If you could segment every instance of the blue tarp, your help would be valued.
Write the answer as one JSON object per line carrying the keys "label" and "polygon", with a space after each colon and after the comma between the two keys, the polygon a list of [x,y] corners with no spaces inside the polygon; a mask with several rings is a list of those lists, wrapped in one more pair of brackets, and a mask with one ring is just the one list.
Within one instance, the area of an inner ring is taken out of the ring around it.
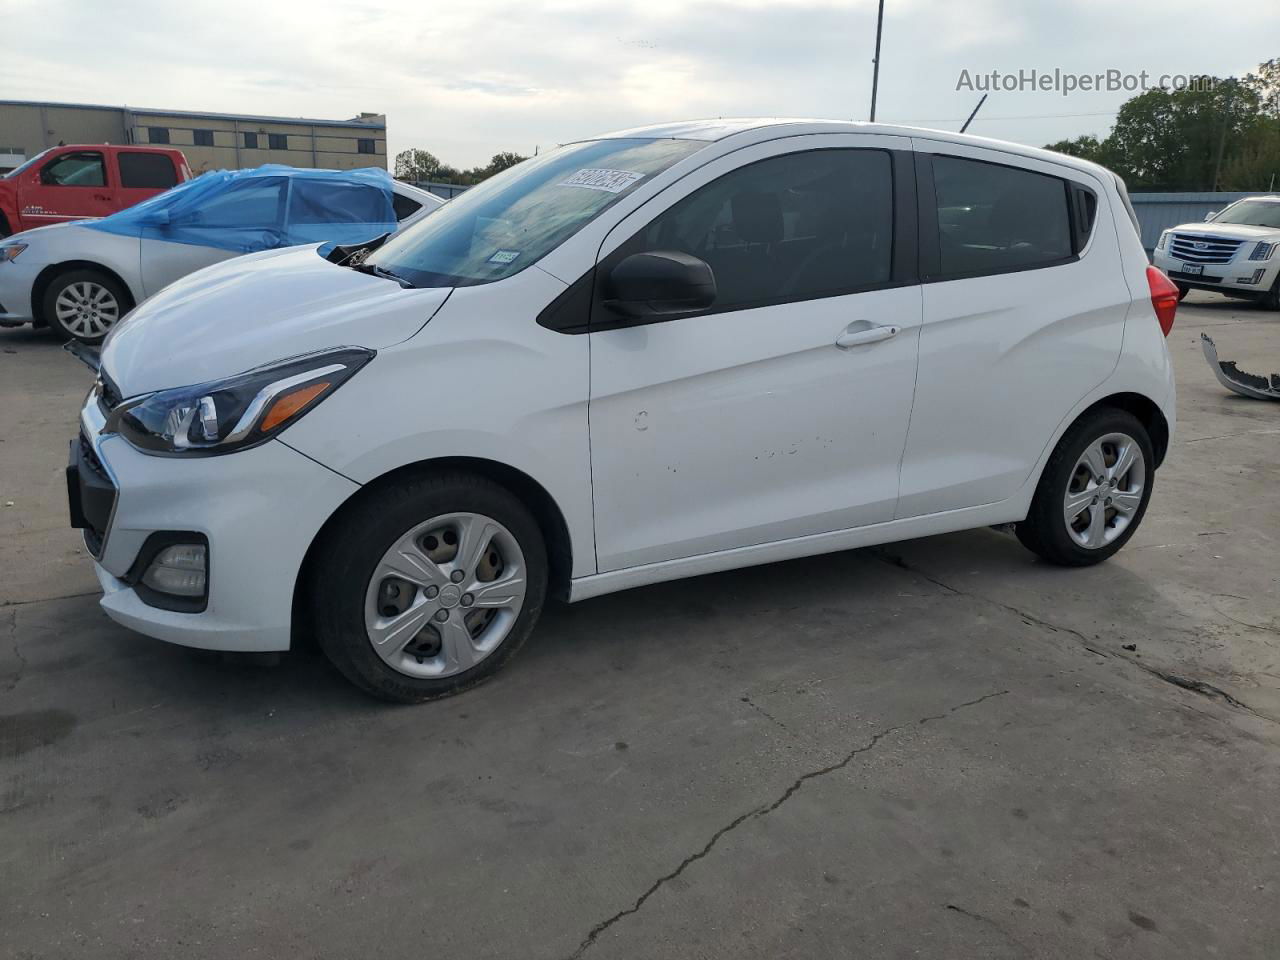
{"label": "blue tarp", "polygon": [[368,168],[345,171],[304,169],[272,164],[248,170],[209,172],[136,205],[84,226],[118,234],[212,247],[244,253],[294,245],[324,242],[347,244],[364,242],[396,229],[391,177],[384,169]]}

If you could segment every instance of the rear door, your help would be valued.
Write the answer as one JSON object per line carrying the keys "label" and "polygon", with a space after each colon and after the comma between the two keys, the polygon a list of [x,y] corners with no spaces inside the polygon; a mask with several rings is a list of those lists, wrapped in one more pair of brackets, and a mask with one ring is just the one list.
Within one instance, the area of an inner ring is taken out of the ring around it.
{"label": "rear door", "polygon": [[119,209],[130,206],[175,186],[179,181],[179,173],[175,165],[175,160],[172,154],[137,150],[120,149],[114,154],[118,173],[119,192]]}
{"label": "rear door", "polygon": [[[914,383],[922,295],[915,281],[913,189],[909,141],[893,137],[825,135],[790,138],[749,147],[710,162],[622,221],[605,242],[591,317],[590,436],[598,563],[600,572],[856,527],[892,519]],[[711,310],[647,323],[621,322],[607,308],[609,272],[623,257],[651,250],[675,250],[704,259],[716,274],[717,298]]]}
{"label": "rear door", "polygon": [[100,150],[72,150],[52,156],[28,173],[24,183],[20,186],[19,211],[26,227],[31,228],[64,221],[107,216],[116,209],[116,184],[110,171],[105,152]]}
{"label": "rear door", "polygon": [[1089,174],[1073,168],[995,151],[924,139],[916,140],[924,314],[916,395],[903,463],[898,517],[910,517],[999,502],[1019,491],[1065,416],[1089,392],[1109,376],[1118,360],[1131,295],[1124,278],[1115,228],[1103,185]]}

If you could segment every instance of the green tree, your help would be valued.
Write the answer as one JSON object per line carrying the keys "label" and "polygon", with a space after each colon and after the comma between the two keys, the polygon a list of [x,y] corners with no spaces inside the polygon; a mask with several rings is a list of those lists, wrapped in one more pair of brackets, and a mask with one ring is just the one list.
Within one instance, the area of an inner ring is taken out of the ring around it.
{"label": "green tree", "polygon": [[486,169],[489,176],[493,175],[524,161],[527,157],[511,151],[504,151],[494,155]]}
{"label": "green tree", "polygon": [[1269,61],[1242,79],[1199,77],[1184,90],[1156,89],[1138,95],[1123,103],[1110,134],[1103,140],[1088,135],[1048,145],[1050,149],[1098,162],[1118,172],[1133,189],[1182,191],[1266,189],[1280,162],[1275,149],[1280,132],[1280,59]]}
{"label": "green tree", "polygon": [[436,180],[443,166],[437,157],[425,150],[414,148],[397,153],[394,162],[394,178],[411,182]]}

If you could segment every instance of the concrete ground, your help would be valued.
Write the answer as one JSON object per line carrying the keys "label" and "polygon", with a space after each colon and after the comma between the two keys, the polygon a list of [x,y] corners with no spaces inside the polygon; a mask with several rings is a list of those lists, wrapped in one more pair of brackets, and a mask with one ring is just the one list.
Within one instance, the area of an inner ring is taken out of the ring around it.
{"label": "concrete ground", "polygon": [[88,560],[65,518],[62,464],[89,375],[45,334],[0,332],[0,957],[169,957],[766,958],[1275,957],[1280,954],[1280,565],[1280,405],[1237,398],[1219,387],[1199,353],[1200,330],[1216,336],[1222,356],[1258,372],[1280,371],[1280,315],[1193,293],[1169,338],[1179,375],[1179,429],[1142,530],[1113,561],[1069,572],[1038,563],[1008,535],[982,530],[656,586],[551,611],[526,649],[496,681],[456,698],[416,708],[389,708],[356,694],[314,653],[296,652],[276,668],[193,653],[132,634],[101,615]]}

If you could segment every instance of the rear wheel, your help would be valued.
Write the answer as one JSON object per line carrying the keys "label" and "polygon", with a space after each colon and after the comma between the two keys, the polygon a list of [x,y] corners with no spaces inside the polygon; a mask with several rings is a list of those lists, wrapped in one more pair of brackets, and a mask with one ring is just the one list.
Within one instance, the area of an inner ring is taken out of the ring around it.
{"label": "rear wheel", "polygon": [[418,702],[458,692],[487,679],[509,659],[532,631],[543,605],[548,574],[545,549],[539,526],[521,502],[504,488],[482,477],[452,472],[404,480],[376,489],[346,510],[328,533],[314,565],[311,585],[312,605],[318,641],[333,664],[358,687],[380,698],[401,702]]}
{"label": "rear wheel", "polygon": [[46,290],[43,299],[43,319],[55,330],[68,337],[90,345],[100,344],[110,330],[128,310],[131,305],[127,293],[116,280],[99,271],[88,269],[79,269],[66,272],[54,278]]}
{"label": "rear wheel", "polygon": [[1047,463],[1026,520],[1016,524],[1016,534],[1024,546],[1050,562],[1071,566],[1091,565],[1111,557],[1134,534],[1145,513],[1153,487],[1155,462],[1149,435],[1140,421],[1127,411],[1104,408],[1082,418],[1065,433]]}

